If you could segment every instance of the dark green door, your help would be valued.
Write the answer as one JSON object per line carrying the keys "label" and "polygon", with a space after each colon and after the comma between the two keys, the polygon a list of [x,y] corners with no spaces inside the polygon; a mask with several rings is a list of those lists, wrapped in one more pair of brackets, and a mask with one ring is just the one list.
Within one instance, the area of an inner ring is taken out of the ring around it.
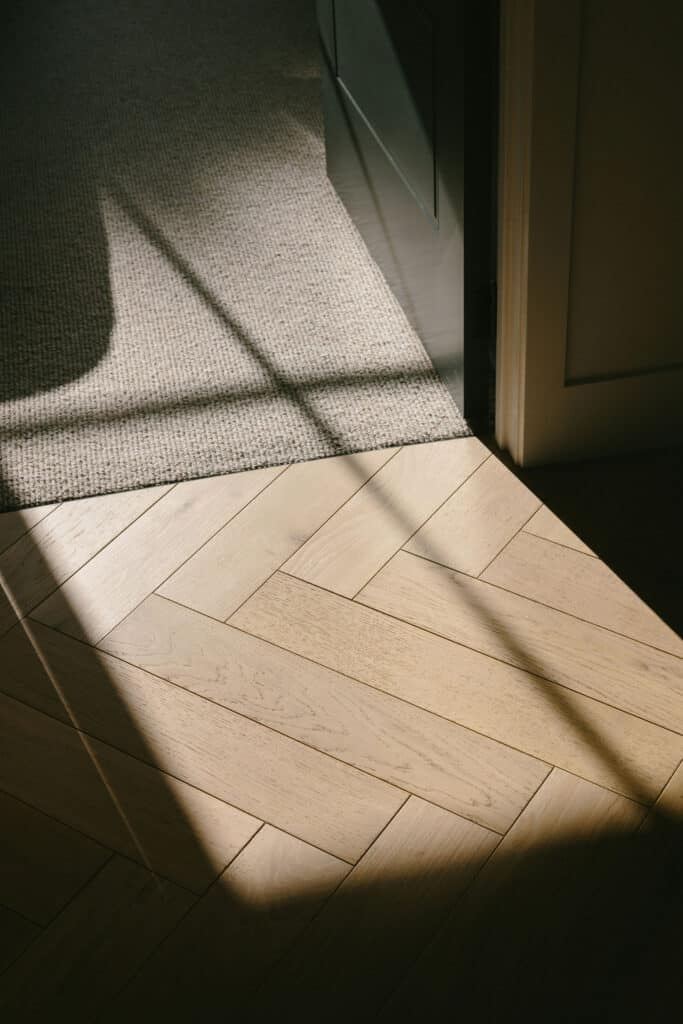
{"label": "dark green door", "polygon": [[474,423],[487,417],[494,334],[494,238],[495,216],[494,161],[496,125],[497,5],[485,0],[318,0],[318,15],[324,62],[324,109],[328,175],[464,415]]}

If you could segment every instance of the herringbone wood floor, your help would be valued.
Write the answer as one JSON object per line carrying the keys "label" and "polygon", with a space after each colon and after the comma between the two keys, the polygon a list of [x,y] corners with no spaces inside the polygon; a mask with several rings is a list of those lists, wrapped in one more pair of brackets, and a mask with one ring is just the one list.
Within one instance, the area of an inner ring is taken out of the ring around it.
{"label": "herringbone wood floor", "polygon": [[1,793],[0,978],[6,1020],[212,1019],[238,1011],[249,1019],[415,1018],[454,999],[464,1019],[499,1019],[500,1007],[527,1006],[543,975],[555,1004],[544,1019],[579,1019],[560,1012],[579,986],[572,922],[580,921],[579,944],[600,943],[603,972],[612,979],[607,941],[635,911],[642,873],[661,874],[660,860],[683,809],[683,642],[477,439],[467,438],[100,497],[0,517],[0,566],[6,598],[0,610]]}

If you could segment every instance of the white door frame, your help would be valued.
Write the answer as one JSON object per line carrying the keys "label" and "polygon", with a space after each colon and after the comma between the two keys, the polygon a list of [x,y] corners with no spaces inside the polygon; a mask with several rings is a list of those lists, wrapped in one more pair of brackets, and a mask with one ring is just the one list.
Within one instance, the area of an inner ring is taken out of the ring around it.
{"label": "white door frame", "polygon": [[577,111],[580,66],[581,0],[505,0],[501,5],[501,92],[500,96],[498,310],[496,413],[496,440],[519,465],[532,465],[657,446],[683,439],[683,369],[668,369],[588,382],[567,383],[565,369],[571,259]]}

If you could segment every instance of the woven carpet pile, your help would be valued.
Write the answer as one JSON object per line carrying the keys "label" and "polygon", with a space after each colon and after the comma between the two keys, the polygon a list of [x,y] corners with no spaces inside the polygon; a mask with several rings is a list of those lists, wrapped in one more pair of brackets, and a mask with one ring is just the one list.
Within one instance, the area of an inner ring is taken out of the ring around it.
{"label": "woven carpet pile", "polygon": [[314,2],[303,0],[27,0],[6,17],[0,79],[2,85],[0,189],[0,508],[11,508],[361,450],[465,435],[467,428],[326,177]]}

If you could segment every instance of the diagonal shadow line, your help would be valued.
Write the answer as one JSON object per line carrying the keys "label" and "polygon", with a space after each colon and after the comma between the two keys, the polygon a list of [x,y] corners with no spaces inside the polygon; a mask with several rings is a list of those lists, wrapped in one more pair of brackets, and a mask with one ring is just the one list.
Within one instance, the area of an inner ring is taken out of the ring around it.
{"label": "diagonal shadow line", "polygon": [[307,416],[323,438],[331,444],[335,450],[341,452],[345,450],[343,438],[334,431],[316,410],[306,396],[305,389],[282,372],[251,338],[246,330],[235,317],[229,314],[218,299],[185,259],[177,253],[169,241],[151,220],[125,192],[122,188],[110,184],[110,193],[125,213],[183,279],[196,293],[223,327],[227,328],[258,366],[270,378],[273,390],[300,408]]}
{"label": "diagonal shadow line", "polygon": [[[73,728],[75,739],[65,758],[79,763],[79,774],[86,779],[85,790],[94,801],[99,824],[93,831],[102,843],[121,856],[134,858],[151,872],[159,889],[163,890],[174,872],[159,871],[158,857],[149,853],[139,827],[126,806],[129,800],[123,791],[125,772],[116,778],[104,762],[97,745],[104,742],[108,748],[117,749],[107,738],[97,736],[83,717],[78,705],[78,689],[43,649],[32,622],[0,570],[0,599],[8,602],[16,622],[2,634],[3,656],[7,659],[7,642],[19,641],[20,649],[16,670],[21,685],[14,687],[7,680],[15,670],[14,662],[5,663],[5,679],[0,684],[0,692],[8,700]],[[139,728],[134,716],[117,690],[97,652],[82,644],[83,671],[91,688],[100,690],[109,716],[130,748],[122,751],[125,756],[157,768],[157,755]],[[174,826],[189,858],[189,875],[210,878],[214,872],[204,851],[194,838],[193,826],[184,809],[169,787],[165,769],[158,765],[158,772],[146,775],[155,810]],[[61,613],[78,621],[78,613],[69,603],[51,567],[29,530],[18,540],[32,545],[25,558],[34,575],[47,581],[46,588],[59,600]],[[112,842],[113,818],[122,824],[116,841]],[[192,889],[192,884],[175,877],[174,883]],[[22,792],[13,793],[3,785],[2,790],[23,801]],[[112,819],[105,810],[103,824],[102,807],[111,804]],[[80,832],[78,822],[72,819],[69,826]],[[37,805],[49,818],[51,813]]]}
{"label": "diagonal shadow line", "polygon": [[[0,427],[0,438],[8,441],[63,430],[71,431],[76,427],[87,427],[105,425],[140,418],[161,417],[169,414],[190,412],[196,409],[206,409],[213,406],[222,407],[228,404],[246,404],[279,397],[279,391],[275,384],[246,387],[231,392],[223,389],[185,394],[176,400],[162,400],[139,403],[120,410],[89,411],[69,417],[60,415],[41,419],[40,422],[9,427]],[[295,383],[298,393],[307,391],[332,392],[349,387],[372,387],[377,384],[392,382],[410,384],[437,382],[438,378],[432,367],[422,369],[406,366],[373,372],[312,376]],[[460,364],[458,360],[451,360],[450,368]]]}
{"label": "diagonal shadow line", "polygon": [[[305,413],[324,438],[343,450],[342,441],[309,402],[304,389],[292,383],[260,349],[238,322],[224,310],[220,302],[183,257],[176,253],[168,239],[121,189],[114,189],[113,194],[125,212],[198,295],[222,324],[234,334],[260,367],[268,373],[276,390],[283,393]],[[505,629],[504,636],[512,664],[523,668],[537,680],[542,693],[555,708],[594,749],[614,776],[622,781],[623,785],[634,798],[645,804],[652,803],[652,796],[635,773],[629,770],[587,718],[571,705],[571,699],[560,686],[549,679],[544,665],[527,651],[509,631]],[[503,632],[482,601],[470,594],[470,601],[482,618],[499,633]],[[416,526],[395,508],[390,511],[404,533],[413,534]],[[429,552],[430,560],[443,564],[448,561],[437,549]],[[457,580],[452,573],[453,584],[457,587]]]}

